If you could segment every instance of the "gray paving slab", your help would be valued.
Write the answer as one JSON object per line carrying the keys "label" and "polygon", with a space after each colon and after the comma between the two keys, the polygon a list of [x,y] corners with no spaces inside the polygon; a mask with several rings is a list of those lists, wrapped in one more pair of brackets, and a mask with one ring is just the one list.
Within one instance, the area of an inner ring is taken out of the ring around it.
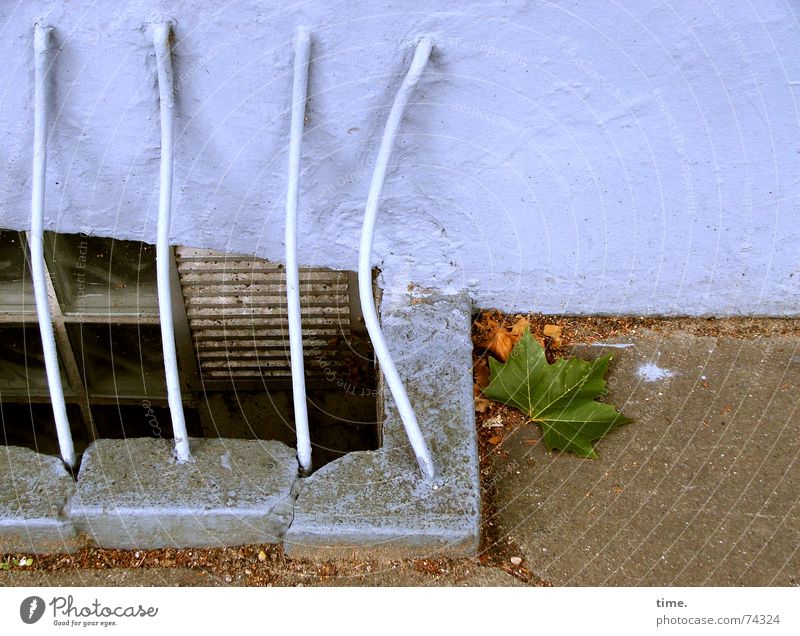
{"label": "gray paving slab", "polygon": [[431,483],[422,479],[396,407],[386,387],[381,388],[385,412],[382,449],[376,451],[352,453],[325,466],[304,481],[295,505],[294,520],[285,536],[288,554],[336,557],[367,554],[382,557],[418,555],[472,556],[478,549],[480,530],[480,492],[472,392],[470,323],[472,310],[467,299],[459,296],[424,298],[405,296],[383,304],[382,326],[439,473]]}
{"label": "gray paving slab", "polygon": [[612,342],[618,347],[579,347],[577,352],[585,358],[613,351],[608,400],[637,421],[612,433],[597,445],[599,460],[547,452],[539,442],[540,433],[534,424],[523,425],[504,441],[495,457],[498,514],[501,540],[516,541],[531,571],[557,585],[797,585],[800,581],[800,355],[800,338],[784,337],[750,340],[693,336],[683,332],[666,337],[649,331]]}
{"label": "gray paving slab", "polygon": [[223,439],[191,439],[192,461],[178,465],[173,458],[170,440],[139,438],[126,440],[97,440],[86,450],[79,474],[77,490],[65,509],[77,529],[89,536],[95,544],[103,547],[128,549],[143,548],[219,546],[279,542],[292,518],[292,487],[297,478],[297,464],[294,450],[279,442]]}
{"label": "gray paving slab", "polygon": [[74,492],[74,481],[59,458],[40,454],[25,448],[4,445],[0,451],[0,553],[21,552],[45,553],[52,552],[72,552],[79,548],[81,543],[71,522],[64,517],[63,509],[69,496]]}

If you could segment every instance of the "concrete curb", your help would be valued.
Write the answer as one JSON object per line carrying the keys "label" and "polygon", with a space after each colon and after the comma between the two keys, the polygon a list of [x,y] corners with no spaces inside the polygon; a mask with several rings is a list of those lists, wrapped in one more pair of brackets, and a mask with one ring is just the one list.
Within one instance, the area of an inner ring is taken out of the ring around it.
{"label": "concrete curb", "polygon": [[121,549],[234,545],[278,542],[291,521],[291,491],[298,472],[294,451],[280,442],[221,439],[196,439],[191,441],[192,459],[189,464],[179,465],[173,459],[169,440],[133,439],[128,441],[100,440],[93,443],[85,453],[76,491],[64,510],[78,530],[90,537],[97,545]]}
{"label": "concrete curb", "polygon": [[75,483],[59,458],[40,454],[26,448],[14,447],[5,447],[0,454],[0,553],[21,552],[43,553],[62,552],[75,552],[81,544],[73,525],[63,514],[64,506],[75,490]]}
{"label": "concrete curb", "polygon": [[472,394],[470,325],[472,308],[466,296],[424,298],[403,297],[383,308],[383,325],[436,465],[439,477],[431,484],[422,479],[391,396],[382,396],[385,409],[383,447],[376,451],[351,453],[329,464],[304,480],[299,478],[295,451],[279,442],[226,439],[196,439],[191,442],[193,458],[189,464],[178,465],[173,458],[169,439],[96,440],[85,452],[76,484],[58,459],[21,448],[8,447],[0,472],[0,552],[71,552],[88,542],[107,548],[201,547],[284,542],[291,554],[350,554],[354,551],[377,556],[443,555],[460,556],[477,554],[480,532],[480,487]]}
{"label": "concrete curb", "polygon": [[480,490],[472,389],[471,305],[465,297],[451,296],[422,299],[405,297],[383,308],[382,324],[437,467],[438,477],[432,484],[423,481],[405,435],[400,417],[387,390],[385,396],[384,445],[377,451],[352,453],[326,466],[305,480],[296,502],[294,520],[285,537],[286,551],[293,555],[327,556],[364,555],[387,557],[417,555],[461,556],[477,554],[480,534]]}

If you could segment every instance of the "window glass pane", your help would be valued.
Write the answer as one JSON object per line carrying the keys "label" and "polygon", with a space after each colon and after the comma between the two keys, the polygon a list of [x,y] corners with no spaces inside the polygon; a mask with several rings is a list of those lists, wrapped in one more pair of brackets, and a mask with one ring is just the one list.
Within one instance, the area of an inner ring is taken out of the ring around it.
{"label": "window glass pane", "polygon": [[72,324],[67,327],[75,356],[90,395],[112,397],[164,397],[166,393],[160,331],[158,326],[142,325]]}
{"label": "window glass pane", "polygon": [[24,236],[18,231],[0,230],[0,311],[8,312],[12,311],[16,312],[21,311],[35,313],[35,304],[32,283],[26,257]]}
{"label": "window glass pane", "polygon": [[47,254],[57,293],[64,313],[121,313],[158,312],[156,280],[155,246],[139,242],[78,235],[46,233]]}
{"label": "window glass pane", "polygon": [[[45,367],[44,357],[39,329],[35,323],[24,326],[0,326],[0,398],[5,399],[12,396],[49,395]],[[69,385],[62,364],[60,364],[62,384],[67,394]]]}
{"label": "window glass pane", "polygon": [[[50,403],[6,403],[0,402],[0,444],[19,446],[23,446],[44,454],[59,455],[60,451],[52,407]],[[67,416],[70,423],[76,452],[81,453],[85,450],[87,443],[83,436],[81,423],[82,419],[79,407],[75,405],[66,404]]]}
{"label": "window glass pane", "polygon": [[[146,400],[142,400],[138,403],[130,405],[95,405],[91,407],[93,417],[99,437],[116,439],[142,437],[172,439],[173,435],[169,408],[163,405],[156,405]],[[193,437],[202,437],[199,417],[195,409],[185,408],[184,412],[188,434]]]}

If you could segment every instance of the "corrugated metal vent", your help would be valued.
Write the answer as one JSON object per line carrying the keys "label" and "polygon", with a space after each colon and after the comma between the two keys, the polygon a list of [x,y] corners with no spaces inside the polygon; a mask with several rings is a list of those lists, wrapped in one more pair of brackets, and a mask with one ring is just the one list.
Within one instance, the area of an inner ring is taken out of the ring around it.
{"label": "corrugated metal vent", "polygon": [[[237,388],[249,382],[261,384],[266,381],[290,381],[289,346],[285,292],[285,274],[283,265],[254,257],[233,255],[205,249],[176,247],[176,262],[189,325],[204,386],[236,383]],[[355,273],[317,268],[300,269],[301,297],[307,381],[311,383],[359,379],[355,376],[364,371],[364,356],[372,356],[366,337],[362,337],[363,323],[360,313]]]}

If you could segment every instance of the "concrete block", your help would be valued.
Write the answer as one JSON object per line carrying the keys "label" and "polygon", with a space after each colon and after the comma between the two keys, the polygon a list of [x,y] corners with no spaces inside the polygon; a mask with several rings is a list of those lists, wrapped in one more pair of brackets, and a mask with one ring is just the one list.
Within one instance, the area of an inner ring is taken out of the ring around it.
{"label": "concrete block", "polygon": [[125,549],[171,547],[195,547],[279,542],[292,518],[292,488],[299,474],[294,451],[280,442],[225,439],[191,439],[192,461],[178,465],[173,458],[170,440],[143,439],[97,440],[86,450],[79,475],[77,491],[65,510],[76,526],[99,546]]}
{"label": "concrete block", "polygon": [[477,554],[480,532],[480,488],[472,390],[471,304],[463,296],[413,298],[409,296],[384,302],[382,324],[424,435],[430,445],[439,476],[431,484],[424,481],[406,439],[404,428],[387,388],[382,388],[385,413],[383,447],[377,451],[350,453],[304,479],[295,506],[294,520],[285,537],[285,548],[291,555],[342,556],[354,553],[388,558],[416,555],[460,556]]}
{"label": "concrete block", "polygon": [[74,481],[58,457],[39,454],[27,448],[4,446],[0,452],[0,553],[30,552],[35,553],[74,552],[79,546],[79,541],[72,523],[64,517],[63,510],[68,498],[75,490]]}

